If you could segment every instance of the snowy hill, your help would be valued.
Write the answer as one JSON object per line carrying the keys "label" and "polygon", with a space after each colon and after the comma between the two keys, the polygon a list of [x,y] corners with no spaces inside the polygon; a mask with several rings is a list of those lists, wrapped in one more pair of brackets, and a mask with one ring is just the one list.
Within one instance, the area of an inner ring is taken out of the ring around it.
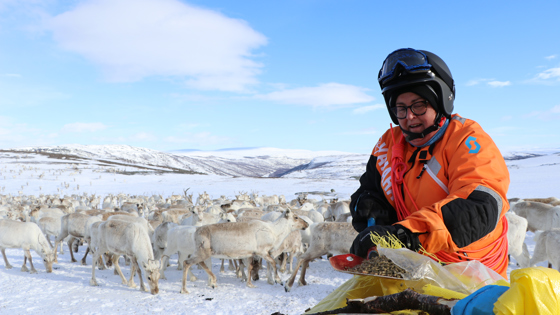
{"label": "snowy hill", "polygon": [[49,157],[51,162],[55,160],[71,161],[77,165],[91,165],[136,168],[142,172],[167,173],[208,174],[241,177],[270,177],[345,178],[354,178],[363,172],[368,155],[331,151],[284,150],[272,148],[233,149],[212,151],[181,151],[163,152],[124,145],[68,145],[52,147],[28,147],[4,150],[0,150],[0,153],[24,154],[27,156],[40,155]]}

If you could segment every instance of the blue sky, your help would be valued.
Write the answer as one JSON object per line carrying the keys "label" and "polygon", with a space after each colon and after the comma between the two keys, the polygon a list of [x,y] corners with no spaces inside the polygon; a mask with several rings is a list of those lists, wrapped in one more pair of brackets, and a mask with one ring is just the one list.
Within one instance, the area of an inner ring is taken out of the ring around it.
{"label": "blue sky", "polygon": [[455,113],[476,120],[492,137],[502,151],[560,147],[560,46],[559,1],[369,1],[364,0],[322,1],[293,0],[277,1],[90,0],[84,1],[26,0],[0,0],[0,149],[25,146],[77,144],[125,144],[158,150],[193,149],[208,150],[237,147],[274,147],[288,149],[335,150],[368,154],[390,122],[377,81],[377,74],[385,57],[395,49],[407,47],[432,51],[446,61],[455,79],[456,89]]}

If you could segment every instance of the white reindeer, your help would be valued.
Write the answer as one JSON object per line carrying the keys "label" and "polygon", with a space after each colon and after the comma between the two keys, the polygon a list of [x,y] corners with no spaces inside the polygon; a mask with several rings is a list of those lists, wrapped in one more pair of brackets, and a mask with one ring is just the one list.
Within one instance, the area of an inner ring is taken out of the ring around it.
{"label": "white reindeer", "polygon": [[306,285],[305,275],[309,262],[322,256],[328,254],[343,254],[348,253],[353,241],[358,234],[354,229],[350,223],[340,222],[323,222],[314,224],[311,227],[311,240],[308,248],[304,254],[299,257],[298,262],[294,271],[285,286],[286,293],[290,291],[298,272],[300,266],[303,265],[300,277],[298,281],[299,285]]}
{"label": "white reindeer", "polygon": [[529,267],[529,261],[530,257],[528,249],[524,241],[525,240],[528,223],[526,219],[518,215],[511,211],[508,211],[505,215],[508,222],[509,227],[507,232],[508,244],[508,254],[514,257],[518,263],[520,267],[524,268]]}
{"label": "white reindeer", "polygon": [[329,208],[327,211],[324,215],[325,217],[325,221],[337,221],[338,218],[346,213],[350,213],[349,202],[347,201],[339,201],[329,205],[331,206]]}
{"label": "white reindeer", "polygon": [[539,202],[520,201],[514,204],[511,209],[518,215],[527,219],[528,223],[528,230],[532,232],[539,230],[549,230],[553,228],[560,228],[560,206],[554,206]]}
{"label": "white reindeer", "polygon": [[51,273],[54,259],[54,255],[50,246],[37,224],[32,222],[21,222],[12,220],[0,219],[0,250],[2,253],[4,260],[6,269],[11,269],[12,267],[9,263],[5,251],[6,248],[20,248],[24,250],[24,262],[20,271],[28,272],[29,270],[26,265],[26,260],[29,260],[31,267],[31,273],[37,273],[32,261],[32,257],[30,251],[32,249],[42,257],[47,273]]}
{"label": "white reindeer", "polygon": [[[68,242],[68,245],[71,256],[71,262],[77,262],[73,255],[72,246],[73,242],[77,239],[85,239],[90,237],[90,225],[102,219],[98,216],[91,216],[80,213],[71,213],[61,217],[61,227],[60,232],[56,239],[54,248],[57,248],[59,243],[61,243],[68,235],[72,236]],[[86,265],[86,258],[90,249],[89,245],[81,261],[82,265]],[[57,260],[57,253],[55,250],[55,263]]]}
{"label": "white reindeer", "polygon": [[[267,222],[256,220],[245,222],[234,222],[213,224],[199,227],[194,234],[194,239],[196,251],[191,257],[183,262],[183,276],[181,293],[189,293],[186,289],[186,282],[187,272],[193,264],[199,263],[209,276],[209,283],[211,287],[216,287],[216,277],[204,262],[207,258],[214,257],[226,259],[232,258],[237,259],[259,256],[272,264],[274,275],[274,282],[280,283],[281,279],[278,275],[275,260],[270,256],[270,252],[278,248],[290,232],[307,228],[309,224],[286,209],[283,216],[273,222]],[[247,286],[252,287],[251,278],[248,276]],[[248,264],[248,274],[251,274],[252,264]],[[272,277],[268,277],[268,282],[273,284]]]}
{"label": "white reindeer", "polygon": [[548,260],[549,265],[560,271],[560,249],[558,245],[560,244],[560,229],[555,228],[550,230],[544,231],[539,231],[535,232],[533,239],[536,245],[533,254],[533,256],[530,260],[529,266],[535,266],[537,263]]}
{"label": "white reindeer", "polygon": [[[197,228],[194,226],[177,225],[168,229],[166,239],[166,246],[161,255],[161,269],[160,271],[162,279],[167,279],[165,273],[169,260],[169,256],[178,253],[178,269],[182,268],[183,261],[187,259],[187,257],[196,251],[193,235]],[[196,278],[190,269],[188,273],[190,277],[191,281],[196,281]]]}
{"label": "white reindeer", "polygon": [[[154,258],[150,238],[146,230],[142,225],[137,223],[118,220],[114,219],[103,222],[97,227],[97,247],[94,254],[92,266],[92,277],[89,283],[94,286],[98,285],[95,276],[95,272],[96,262],[103,253],[108,252],[112,253],[114,258],[113,263],[122,280],[123,284],[127,284],[130,287],[136,287],[133,280],[136,270],[140,280],[140,287],[142,291],[146,291],[141,270],[143,268],[147,275],[148,284],[150,288],[150,292],[155,295],[159,292],[158,282],[160,277],[159,272],[160,265]],[[125,255],[131,257],[133,263],[131,269],[131,278],[127,281],[122,272],[118,264],[118,256]]]}

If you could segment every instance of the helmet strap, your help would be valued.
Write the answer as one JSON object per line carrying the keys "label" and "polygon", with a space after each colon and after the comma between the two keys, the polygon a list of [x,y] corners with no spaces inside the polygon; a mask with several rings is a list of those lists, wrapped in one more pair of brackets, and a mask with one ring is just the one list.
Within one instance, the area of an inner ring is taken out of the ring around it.
{"label": "helmet strap", "polygon": [[422,132],[420,133],[416,133],[405,130],[399,125],[400,126],[402,131],[405,135],[405,139],[408,143],[409,142],[413,140],[423,138],[427,135],[434,131],[436,131],[441,127],[442,127],[446,120],[446,117],[439,113],[436,117],[433,125],[427,128]]}

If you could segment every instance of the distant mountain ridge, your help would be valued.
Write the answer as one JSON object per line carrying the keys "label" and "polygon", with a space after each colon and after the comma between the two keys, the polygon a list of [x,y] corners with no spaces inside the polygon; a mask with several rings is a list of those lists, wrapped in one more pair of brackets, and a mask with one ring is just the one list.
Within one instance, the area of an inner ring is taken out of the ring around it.
{"label": "distant mountain ridge", "polygon": [[[360,154],[336,151],[316,151],[283,149],[262,147],[242,148],[231,148],[213,151],[181,150],[166,152],[126,145],[66,145],[62,146],[48,146],[26,147],[2,150],[0,152],[19,154],[35,154],[47,156],[51,159],[59,160],[67,162],[71,160],[75,163],[124,166],[132,169],[137,168],[136,173],[159,172],[193,174],[211,174],[224,176],[261,178],[266,177],[337,179],[359,178],[365,170],[370,154]],[[509,153],[504,156],[509,167],[516,167],[518,161],[548,156],[560,156],[560,149],[554,150],[537,150],[529,152],[515,152]]]}
{"label": "distant mountain ridge", "polygon": [[4,152],[45,155],[53,159],[72,160],[76,163],[94,163],[108,165],[112,164],[124,166],[141,168],[144,172],[174,172],[192,174],[212,174],[224,176],[247,177],[296,177],[340,179],[354,178],[364,172],[367,155],[332,151],[317,152],[302,150],[287,150],[271,148],[234,148],[215,151],[199,151],[181,150],[165,152],[125,145],[66,145],[64,146],[43,146],[18,148],[0,151]]}

